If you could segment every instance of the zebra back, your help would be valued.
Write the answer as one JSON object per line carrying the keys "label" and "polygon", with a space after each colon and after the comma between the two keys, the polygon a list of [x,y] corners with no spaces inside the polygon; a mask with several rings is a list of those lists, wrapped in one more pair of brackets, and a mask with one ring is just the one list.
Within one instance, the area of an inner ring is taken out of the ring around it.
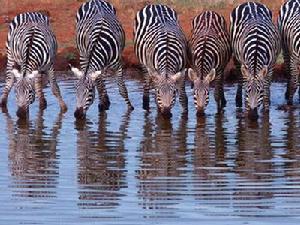
{"label": "zebra back", "polygon": [[148,5],[138,12],[135,20],[134,33],[134,46],[136,54],[141,63],[145,65],[149,68],[155,70],[160,74],[164,76],[167,76],[171,74],[175,74],[185,68],[187,58],[186,53],[187,44],[186,41],[185,36],[179,24],[176,12],[167,6],[163,5]]}
{"label": "zebra back", "polygon": [[53,63],[54,58],[57,50],[57,44],[55,36],[50,27],[49,20],[46,16],[38,12],[27,12],[16,16],[11,23],[6,44],[8,55],[8,57],[21,67],[21,71],[24,77],[27,74],[32,72],[33,70],[44,71],[48,70]]}
{"label": "zebra back", "polygon": [[76,20],[76,41],[80,54],[80,65],[82,70],[87,74],[90,72],[99,71],[106,67],[110,67],[114,68],[118,66],[120,62],[121,53],[125,45],[125,33],[119,21],[117,20],[115,8],[109,3],[102,0],[92,0],[83,4],[78,10]]}
{"label": "zebra back", "polygon": [[231,54],[230,39],[226,24],[224,17],[221,16],[215,12],[211,11],[205,11],[194,18],[192,25],[192,33],[191,37],[189,41],[189,48],[191,57],[191,63],[190,63],[200,76],[205,76],[214,68],[218,71],[223,70],[230,58]]}
{"label": "zebra back", "polygon": [[242,64],[246,65],[253,76],[255,75],[265,66],[272,70],[275,62],[280,50],[280,37],[277,29],[272,21],[272,13],[265,5],[254,2],[249,2],[242,4],[233,10],[230,18],[231,22],[230,30],[232,46],[236,59]]}

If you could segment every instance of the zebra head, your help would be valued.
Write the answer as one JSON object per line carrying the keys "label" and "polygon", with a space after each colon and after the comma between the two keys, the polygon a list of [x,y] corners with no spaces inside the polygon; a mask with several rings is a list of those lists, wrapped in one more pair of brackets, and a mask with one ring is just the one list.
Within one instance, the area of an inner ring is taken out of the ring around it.
{"label": "zebra head", "polygon": [[264,92],[264,87],[266,80],[268,72],[268,67],[264,66],[256,75],[252,75],[247,67],[248,66],[242,65],[241,68],[241,72],[243,76],[244,83],[245,89],[245,98],[246,110],[247,108],[249,118],[253,119],[257,119],[258,117],[258,109],[260,106],[263,100]]}
{"label": "zebra head", "polygon": [[188,75],[189,79],[193,82],[194,86],[194,103],[197,111],[197,115],[199,116],[204,114],[204,110],[207,105],[208,105],[209,101],[209,86],[211,82],[215,79],[215,69],[212,69],[207,75],[202,77],[197,75],[197,74],[194,70],[190,68],[188,71]]}
{"label": "zebra head", "polygon": [[35,100],[35,96],[34,79],[37,74],[38,76],[38,71],[34,71],[24,76],[21,74],[19,70],[13,68],[12,72],[16,81],[15,87],[16,99],[16,103],[18,107],[17,114],[17,116],[21,118],[25,118],[27,116],[29,105],[33,103]]}
{"label": "zebra head", "polygon": [[83,72],[76,68],[72,67],[71,68],[71,69],[75,76],[79,79],[76,84],[76,109],[74,113],[75,118],[80,119],[81,119],[85,118],[87,110],[91,106],[94,101],[95,97],[95,81],[100,74],[101,76],[101,71],[92,72],[92,73],[85,75],[84,72]]}
{"label": "zebra head", "polygon": [[155,72],[151,72],[150,75],[155,87],[156,93],[156,100],[159,111],[161,112],[163,116],[170,117],[171,115],[171,110],[175,103],[176,98],[177,84],[178,82],[184,78],[184,76],[183,72],[179,72],[173,75],[169,76],[160,75],[159,73]]}

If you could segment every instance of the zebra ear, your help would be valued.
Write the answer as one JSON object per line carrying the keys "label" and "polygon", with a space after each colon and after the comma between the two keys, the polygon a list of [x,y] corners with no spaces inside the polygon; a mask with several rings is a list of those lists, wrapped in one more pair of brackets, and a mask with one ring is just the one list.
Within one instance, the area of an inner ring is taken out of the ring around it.
{"label": "zebra ear", "polygon": [[79,77],[79,79],[83,77],[83,72],[78,69],[79,68],[71,67],[71,70],[78,79]]}
{"label": "zebra ear", "polygon": [[94,82],[100,75],[101,77],[102,71],[96,71],[92,73],[91,72],[90,76]]}
{"label": "zebra ear", "polygon": [[158,82],[161,77],[156,71],[149,71],[149,74],[152,81],[154,81],[154,83]]}
{"label": "zebra ear", "polygon": [[20,70],[14,69],[11,71],[15,78],[18,80],[22,78],[22,74],[18,71]]}
{"label": "zebra ear", "polygon": [[241,68],[241,72],[244,79],[248,80],[250,78],[250,74],[246,66],[244,65],[242,65]]}
{"label": "zebra ear", "polygon": [[171,77],[175,82],[179,81],[182,77],[184,77],[185,72],[184,74],[185,71],[181,72],[183,71],[181,71],[177,73]]}
{"label": "zebra ear", "polygon": [[207,75],[205,78],[205,82],[208,84],[212,82],[215,78],[215,73],[216,75],[215,68],[213,68]]}
{"label": "zebra ear", "polygon": [[267,77],[268,71],[268,66],[265,65],[260,71],[258,74],[258,75],[261,79],[265,79],[266,75]]}
{"label": "zebra ear", "polygon": [[197,78],[197,73],[191,68],[189,68],[188,71],[188,76],[191,81],[195,81],[198,77]]}

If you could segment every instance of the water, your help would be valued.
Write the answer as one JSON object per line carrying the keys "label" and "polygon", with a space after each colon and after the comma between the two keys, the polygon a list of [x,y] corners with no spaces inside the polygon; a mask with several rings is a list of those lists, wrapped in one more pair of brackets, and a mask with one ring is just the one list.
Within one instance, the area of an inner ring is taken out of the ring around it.
{"label": "water", "polygon": [[205,118],[196,119],[190,88],[188,88],[190,109],[188,117],[181,117],[181,109],[177,101],[171,121],[166,121],[157,116],[156,107],[152,97],[150,113],[143,111],[141,107],[142,85],[140,81],[131,79],[127,83],[135,110],[130,113],[126,112],[126,105],[119,95],[116,84],[111,81],[108,85],[109,96],[112,103],[110,110],[106,113],[98,114],[97,104],[93,105],[88,112],[86,121],[75,122],[73,115],[75,104],[74,81],[70,80],[59,82],[69,109],[65,115],[60,114],[58,105],[49,88],[45,90],[48,102],[48,108],[40,113],[36,102],[31,107],[29,122],[18,121],[15,114],[14,93],[9,96],[9,114],[0,112],[0,203],[0,224],[126,224],[130,225],[145,224],[200,224],[250,224],[300,224],[300,107],[283,111],[280,106],[285,103],[283,96],[285,84],[275,82],[272,86],[272,104],[269,117],[261,116],[257,123],[249,122],[235,107],[235,86],[225,86],[228,104],[223,115],[215,115],[216,108],[212,98]]}

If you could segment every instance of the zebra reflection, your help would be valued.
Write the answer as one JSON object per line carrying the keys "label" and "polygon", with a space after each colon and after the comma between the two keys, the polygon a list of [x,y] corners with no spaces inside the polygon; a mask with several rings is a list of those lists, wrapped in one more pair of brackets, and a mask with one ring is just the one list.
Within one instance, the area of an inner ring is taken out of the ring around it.
{"label": "zebra reflection", "polygon": [[146,113],[144,118],[143,137],[140,146],[140,167],[136,174],[139,181],[138,187],[139,191],[138,195],[142,201],[141,206],[142,204],[143,209],[150,209],[159,210],[164,208],[173,203],[173,201],[179,201],[182,190],[187,188],[185,183],[179,178],[187,172],[185,170],[187,162],[186,158],[187,144],[187,118],[183,116],[179,122],[178,129],[174,130],[170,120],[166,120],[158,115],[155,122],[152,121],[151,114]]}
{"label": "zebra reflection", "polygon": [[127,186],[125,179],[126,178],[125,165],[125,141],[129,138],[127,135],[127,130],[129,126],[130,118],[130,111],[128,111],[123,116],[118,132],[107,130],[111,123],[107,121],[107,114],[103,111],[99,116],[98,130],[92,130],[92,122],[88,120],[76,122],[77,136],[78,173],[78,182],[80,186],[79,195],[80,202],[78,206],[81,208],[107,208],[116,207],[121,196],[120,189]]}
{"label": "zebra reflection", "polygon": [[47,198],[51,198],[56,196],[56,190],[58,174],[58,166],[56,149],[57,147],[58,138],[61,129],[63,114],[59,113],[51,129],[50,133],[46,132],[47,127],[44,122],[43,110],[40,110],[35,121],[19,120],[15,123],[15,122],[8,113],[3,114],[6,121],[9,145],[8,158],[9,156],[9,166],[11,174],[13,178],[13,185],[16,195],[20,197]]}

